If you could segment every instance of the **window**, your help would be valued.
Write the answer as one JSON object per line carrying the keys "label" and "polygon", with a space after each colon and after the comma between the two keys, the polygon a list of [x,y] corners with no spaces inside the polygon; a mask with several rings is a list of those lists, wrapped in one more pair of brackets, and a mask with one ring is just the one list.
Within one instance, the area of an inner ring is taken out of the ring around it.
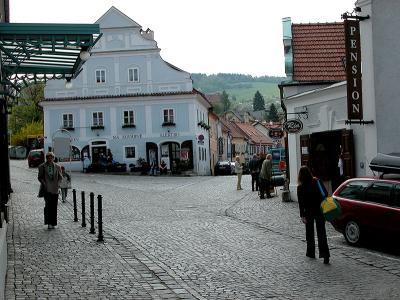
{"label": "window", "polygon": [[93,126],[104,126],[103,119],[103,112],[93,112],[93,118],[92,120]]}
{"label": "window", "polygon": [[340,191],[339,196],[345,198],[350,199],[354,199],[363,200],[362,196],[364,189],[371,183],[367,181],[354,181],[349,183]]}
{"label": "window", "polygon": [[128,81],[131,82],[139,82],[139,69],[137,68],[129,68],[128,71]]}
{"label": "window", "polygon": [[134,111],[132,110],[127,110],[123,112],[123,126],[130,126],[134,125],[135,122],[134,117]]}
{"label": "window", "polygon": [[73,122],[73,114],[67,113],[69,114],[63,114],[63,128],[72,128],[74,127]]}
{"label": "window", "polygon": [[382,204],[386,204],[389,205],[390,203],[390,195],[392,187],[392,184],[389,183],[377,182],[373,184],[369,187],[368,187],[365,193],[365,197],[366,201],[369,201]]}
{"label": "window", "polygon": [[174,123],[174,113],[173,109],[164,109],[163,114],[163,119],[164,123]]}
{"label": "window", "polygon": [[125,152],[125,158],[136,158],[136,150],[135,146],[127,146],[123,147],[125,148],[124,154]]}
{"label": "window", "polygon": [[95,71],[96,79],[96,83],[105,83],[106,81],[106,70],[104,69],[100,69]]}
{"label": "window", "polygon": [[393,206],[400,207],[400,185],[396,185],[394,189],[394,193]]}

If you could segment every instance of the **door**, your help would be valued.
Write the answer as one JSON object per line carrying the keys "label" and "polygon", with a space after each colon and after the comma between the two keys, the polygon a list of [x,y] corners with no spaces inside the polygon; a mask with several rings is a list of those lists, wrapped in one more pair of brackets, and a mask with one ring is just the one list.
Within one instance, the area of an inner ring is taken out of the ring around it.
{"label": "door", "polygon": [[342,152],[343,158],[343,174],[345,179],[352,178],[356,177],[355,176],[354,151],[354,142],[353,131],[344,129],[343,131],[342,129]]}
{"label": "door", "polygon": [[92,146],[92,163],[98,163],[100,159],[100,155],[101,153],[105,155],[106,155],[106,146]]}
{"label": "door", "polygon": [[391,195],[393,184],[385,182],[374,182],[366,189],[364,194],[365,200],[364,205],[360,211],[360,216],[362,216],[364,221],[365,226],[370,228],[371,230],[384,233],[390,228],[391,219],[389,216],[391,201]]}
{"label": "door", "polygon": [[309,166],[310,168],[310,135],[301,135],[300,138],[300,145],[301,161],[301,165],[304,166]]}

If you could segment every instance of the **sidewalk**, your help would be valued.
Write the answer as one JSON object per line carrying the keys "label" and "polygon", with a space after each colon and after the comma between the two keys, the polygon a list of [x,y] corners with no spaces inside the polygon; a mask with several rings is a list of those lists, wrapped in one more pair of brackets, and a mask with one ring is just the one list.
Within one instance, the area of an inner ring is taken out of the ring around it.
{"label": "sidewalk", "polygon": [[[78,222],[73,222],[73,209],[71,198],[69,202],[59,204],[58,227],[53,230],[49,230],[43,224],[43,199],[36,198],[32,192],[26,193],[22,184],[13,184],[14,192],[10,201],[10,219],[7,236],[8,250],[8,266],[6,282],[5,299],[162,299],[186,299],[190,298],[186,291],[165,289],[162,280],[154,276],[152,271],[138,260],[132,253],[122,257],[119,253],[129,252],[105,232],[104,243],[97,242],[97,234],[89,234],[90,226],[88,220],[86,229],[81,227],[81,215]],[[118,254],[113,250],[118,248]]]}

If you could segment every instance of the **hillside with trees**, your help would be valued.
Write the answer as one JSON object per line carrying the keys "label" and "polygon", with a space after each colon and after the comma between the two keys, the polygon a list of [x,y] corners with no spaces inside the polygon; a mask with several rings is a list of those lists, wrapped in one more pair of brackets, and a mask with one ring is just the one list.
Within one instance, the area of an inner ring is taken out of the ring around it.
{"label": "hillside with trees", "polygon": [[206,94],[221,93],[224,91],[229,95],[229,98],[233,107],[252,109],[254,95],[258,92],[261,94],[265,101],[265,106],[268,107],[272,103],[279,101],[279,93],[278,84],[285,80],[285,77],[278,77],[268,76],[254,77],[250,75],[221,73],[209,75],[199,73],[192,73],[193,84],[196,89]]}

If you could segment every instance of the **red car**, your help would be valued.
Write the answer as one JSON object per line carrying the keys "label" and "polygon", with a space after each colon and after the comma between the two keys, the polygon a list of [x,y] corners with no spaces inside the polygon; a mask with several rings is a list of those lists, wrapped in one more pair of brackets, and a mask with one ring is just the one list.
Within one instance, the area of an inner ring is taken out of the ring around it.
{"label": "red car", "polygon": [[359,244],[360,240],[365,237],[370,233],[393,238],[400,236],[400,179],[395,179],[354,178],[346,181],[340,186],[336,190],[333,194],[333,197],[338,200],[342,208],[342,214],[336,219],[332,223],[335,229],[343,234],[347,242],[352,245]]}
{"label": "red car", "polygon": [[43,163],[45,159],[44,150],[42,149],[34,149],[36,150],[31,150],[28,155],[28,166],[31,167],[36,167]]}

